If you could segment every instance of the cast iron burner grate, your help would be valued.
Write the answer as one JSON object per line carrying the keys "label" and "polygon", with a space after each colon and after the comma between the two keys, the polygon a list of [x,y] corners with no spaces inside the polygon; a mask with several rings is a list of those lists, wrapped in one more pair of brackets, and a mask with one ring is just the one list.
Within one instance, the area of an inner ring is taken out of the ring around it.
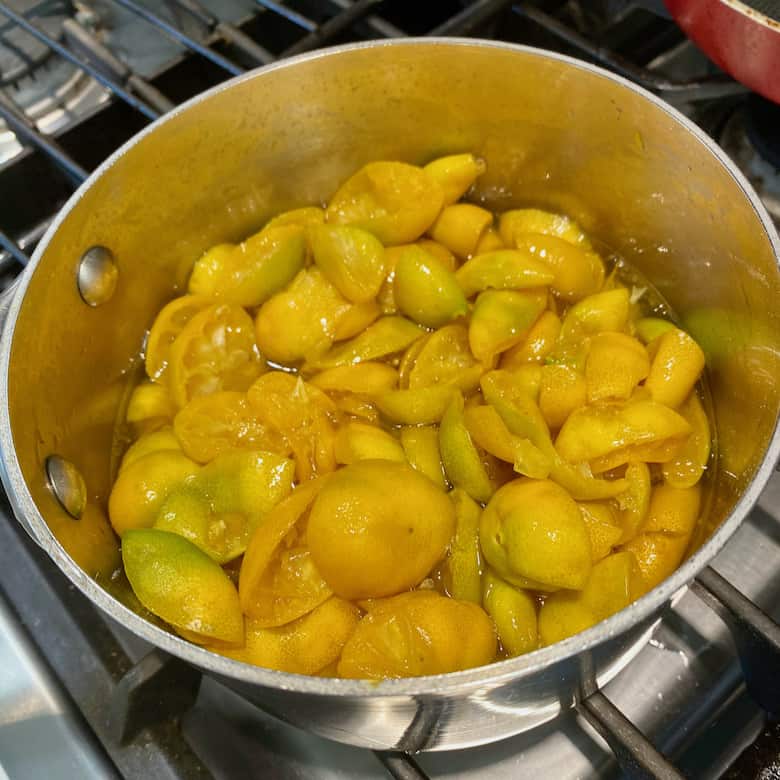
{"label": "cast iron burner grate", "polygon": [[[550,46],[594,60],[679,104],[737,101],[745,90],[719,72],[683,79],[669,77],[621,52],[631,38],[626,13],[617,14],[618,23],[604,25],[602,17],[572,12],[572,4],[552,3],[553,9],[505,0],[479,0],[416,5],[400,0],[326,0],[322,2],[257,0],[252,11],[236,24],[222,19],[197,0],[145,4],[134,0],[105,0],[99,5],[134,15],[149,27],[149,35],[164,35],[178,46],[181,53],[151,73],[141,73],[91,25],[77,22],[68,3],[0,2],[0,84],[15,80],[51,58],[60,58],[105,89],[107,100],[55,136],[43,133],[14,101],[12,92],[0,90],[0,116],[25,148],[23,154],[0,167],[0,279],[10,285],[62,203],[104,157],[136,131],[188,97],[227,78],[282,57],[349,40],[396,37],[408,34],[479,35]],[[6,522],[0,524],[0,586],[9,602],[46,616],[44,623],[28,627],[57,679],[64,686],[117,769],[124,775],[163,778],[206,776],[207,771],[175,725],[194,702],[202,680],[195,670],[155,649],[133,662],[103,617],[85,601],[16,526],[6,505]],[[780,715],[780,627],[711,568],[707,568],[692,586],[693,593],[725,619],[735,641],[748,690],[769,715]],[[610,745],[621,768],[632,777],[678,778],[683,776],[585,675],[579,712]],[[376,755],[392,776],[406,779],[427,777],[409,754],[384,752]],[[644,39],[645,61],[653,54],[653,41]],[[174,7],[177,14],[162,14],[161,7]],[[658,38],[669,41],[668,24]],[[148,750],[138,751],[139,734]],[[22,183],[39,182],[34,191]],[[419,713],[426,724],[432,713]]]}
{"label": "cast iron burner grate", "polygon": [[[51,49],[43,43],[26,33],[14,23],[6,21],[0,28],[0,85],[5,86],[31,74],[52,55]],[[70,3],[50,2],[35,18],[40,27],[50,36],[56,39],[60,37],[63,22],[71,13]],[[33,0],[15,0],[10,6],[18,12],[29,16],[34,9],[41,6]]]}

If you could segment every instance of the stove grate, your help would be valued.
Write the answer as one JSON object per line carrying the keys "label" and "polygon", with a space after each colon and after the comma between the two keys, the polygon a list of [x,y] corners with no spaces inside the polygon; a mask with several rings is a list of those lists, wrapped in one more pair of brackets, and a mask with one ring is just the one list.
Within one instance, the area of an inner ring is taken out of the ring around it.
{"label": "stove grate", "polygon": [[[131,93],[122,85],[118,83],[88,62],[78,56],[67,47],[51,36],[34,23],[30,22],[26,16],[15,11],[3,2],[0,6],[0,13],[62,58],[87,74],[145,116],[151,120],[158,118],[159,113]],[[37,10],[37,6],[32,10]]]}
{"label": "stove grate", "polygon": [[231,76],[241,75],[245,69],[219,54],[208,46],[202,44],[184,33],[177,27],[144,6],[132,0],[111,0],[116,4],[130,11],[143,19],[151,25],[157,28],[175,41],[191,51],[207,59],[225,71]]}
{"label": "stove grate", "polygon": [[28,117],[16,107],[12,100],[4,93],[0,91],[0,115],[4,120],[7,126],[20,138],[32,144],[45,154],[77,185],[81,184],[89,175],[54,139],[42,134]]}
{"label": "stove grate", "polygon": [[29,258],[24,251],[14,240],[7,236],[4,232],[0,231],[0,246],[4,247],[5,251],[9,253],[15,261],[25,266],[29,261]]}
{"label": "stove grate", "polygon": [[514,4],[512,8],[514,13],[536,24],[552,35],[599,64],[670,100],[702,101],[742,94],[748,92],[746,88],[725,74],[720,73],[689,80],[683,80],[668,78],[646,67],[640,66],[609,48],[598,44],[588,37],[530,3]]}

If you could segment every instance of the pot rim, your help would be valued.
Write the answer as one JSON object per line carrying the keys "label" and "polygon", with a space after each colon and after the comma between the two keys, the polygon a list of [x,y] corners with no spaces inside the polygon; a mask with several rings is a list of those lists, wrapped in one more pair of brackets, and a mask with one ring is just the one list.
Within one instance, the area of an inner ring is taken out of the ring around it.
{"label": "pot rim", "polygon": [[368,681],[317,677],[275,671],[226,658],[193,644],[152,624],[114,598],[97,582],[76,565],[47,526],[28,489],[17,458],[12,435],[8,397],[9,366],[16,322],[29,284],[53,236],[90,187],[109,170],[128,150],[167,121],[234,85],[301,63],[363,49],[391,46],[439,46],[499,49],[558,61],[606,79],[644,97],[694,136],[734,178],[761,221],[780,267],[780,238],[759,198],[741,172],[720,147],[689,119],[658,97],[625,78],[581,60],[544,49],[510,43],[468,38],[420,37],[356,43],[321,49],[265,66],[229,80],[189,100],[147,126],[107,158],[72,195],[48,228],[16,287],[0,339],[0,475],[16,515],[25,518],[21,522],[72,583],[100,609],[147,642],[206,671],[249,684],[316,696],[380,697],[434,695],[449,695],[496,685],[546,669],[625,632],[650,615],[693,580],[726,543],[758,499],[780,456],[780,427],[776,419],[772,438],[760,465],[731,512],[701,548],[660,585],[613,616],[572,637],[528,654],[463,671],[422,677],[393,679],[375,683]]}

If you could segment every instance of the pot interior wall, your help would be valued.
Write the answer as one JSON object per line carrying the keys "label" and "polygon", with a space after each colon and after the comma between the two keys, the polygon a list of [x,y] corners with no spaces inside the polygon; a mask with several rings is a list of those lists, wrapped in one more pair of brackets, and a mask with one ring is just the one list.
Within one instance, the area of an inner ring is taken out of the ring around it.
{"label": "pot interior wall", "polygon": [[[657,286],[708,353],[719,440],[720,461],[714,502],[702,537],[725,517],[762,459],[777,420],[780,330],[778,263],[766,231],[739,184],[700,141],[667,113],[627,86],[540,53],[477,44],[407,43],[343,51],[260,72],[180,111],[121,155],[79,196],[46,246],[31,279],[15,330],[9,377],[9,400],[14,442],[27,484],[48,525],[72,557],[91,574],[104,578],[117,564],[117,544],[105,520],[115,422],[146,331],[159,307],[170,298],[199,254],[212,243],[239,240],[278,210],[325,201],[343,178],[367,161],[383,157],[421,163],[443,153],[470,150],[486,158],[489,167],[478,196],[494,209],[533,204],[565,212],[632,263]],[[117,293],[109,303],[92,309],[81,300],[76,287],[76,267],[83,252],[95,244],[110,248],[119,263]],[[73,461],[84,475],[89,493],[89,511],[77,522],[61,511],[46,487],[43,462],[53,452]]]}

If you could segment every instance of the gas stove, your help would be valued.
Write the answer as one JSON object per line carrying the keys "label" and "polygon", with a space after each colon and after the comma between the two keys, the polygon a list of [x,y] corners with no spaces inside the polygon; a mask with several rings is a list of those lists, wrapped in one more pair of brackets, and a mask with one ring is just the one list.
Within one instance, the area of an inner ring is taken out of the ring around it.
{"label": "gas stove", "polygon": [[[0,778],[167,778],[268,776],[276,778],[470,778],[655,776],[676,777],[672,766],[643,761],[650,741],[683,775],[702,778],[777,776],[778,744],[765,715],[748,694],[732,636],[721,618],[693,588],[681,593],[656,626],[644,647],[602,691],[608,718],[568,711],[528,734],[474,749],[409,756],[376,753],[329,742],[281,723],[217,683],[138,640],[97,612],[19,529],[4,500],[0,505]],[[340,42],[411,35],[472,35],[545,47],[597,62],[658,93],[698,123],[722,145],[753,183],[773,218],[780,224],[780,108],[751,94],[713,67],[668,19],[659,0],[513,3],[506,0],[440,0],[428,4],[403,0],[93,0],[88,2],[0,0],[0,286],[11,284],[58,209],[91,168],[150,121],[182,101],[232,76],[281,57]],[[754,511],[714,563],[714,569],[777,620],[780,613],[780,475],[773,478]]]}

